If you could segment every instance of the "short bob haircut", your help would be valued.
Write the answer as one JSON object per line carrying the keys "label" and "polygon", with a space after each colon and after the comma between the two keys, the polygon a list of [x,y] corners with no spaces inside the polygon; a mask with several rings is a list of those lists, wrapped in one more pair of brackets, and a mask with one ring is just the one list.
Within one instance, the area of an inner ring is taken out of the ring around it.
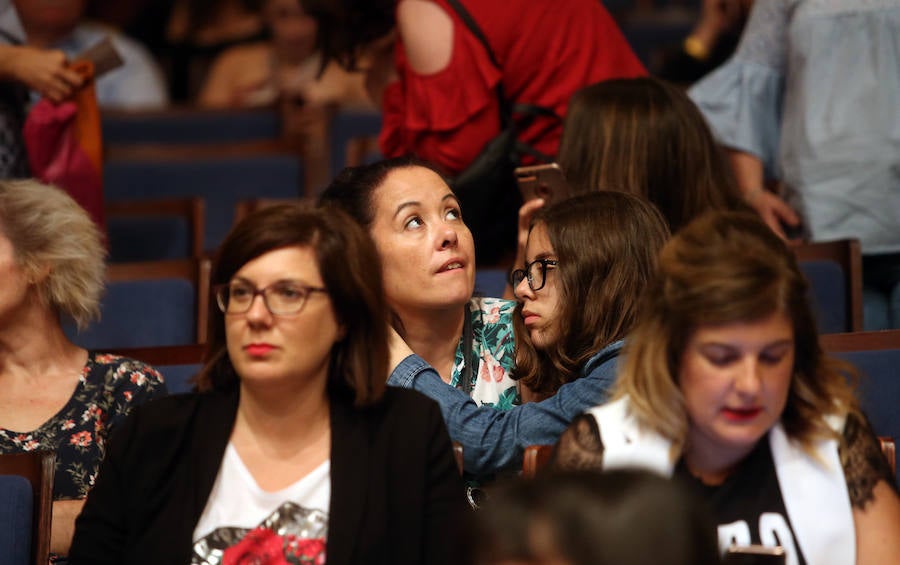
{"label": "short bob haircut", "polygon": [[71,317],[81,329],[100,315],[99,301],[104,288],[105,252],[100,231],[83,208],[61,189],[29,179],[14,181],[0,181],[0,231],[12,244],[18,264],[30,279],[36,281],[39,295],[43,302],[58,313]]}
{"label": "short bob haircut", "polygon": [[517,345],[517,364],[513,375],[539,397],[552,396],[560,386],[577,378],[579,371],[592,355],[614,342],[624,338],[637,318],[642,292],[654,276],[658,253],[670,235],[661,213],[643,198],[622,192],[603,191],[576,196],[537,212],[532,220],[531,229],[538,225],[544,225],[558,260],[559,299],[558,326],[563,329],[557,342],[543,351],[536,350],[520,315],[523,305],[519,303],[513,318]]}
{"label": "short bob haircut", "polygon": [[834,413],[855,414],[862,418],[850,384],[845,375],[856,376],[846,363],[825,356],[819,342],[816,324],[808,299],[806,282],[790,249],[756,214],[745,212],[712,212],[700,217],[674,236],[660,254],[658,275],[646,292],[640,318],[627,344],[625,359],[617,384],[616,397],[627,396],[638,419],[672,441],[677,454],[684,449],[689,426],[689,417],[679,385],[679,374],[684,350],[695,331],[702,326],[757,322],[779,313],[784,313],[793,325],[795,360],[787,401],[781,420],[788,435],[808,449],[818,439],[841,438],[826,422],[825,416]]}
{"label": "short bob haircut", "polygon": [[527,480],[521,479],[498,485],[492,490],[490,504],[473,516],[469,539],[473,540],[474,565],[492,565],[502,563],[568,563],[574,565],[612,564],[623,565],[645,565],[651,563],[665,563],[673,565],[716,565],[720,563],[714,523],[701,503],[673,481],[646,471],[629,469],[597,473],[592,471],[552,472]]}
{"label": "short bob haircut", "polygon": [[[311,248],[315,253],[317,264],[337,319],[346,329],[346,335],[332,349],[328,376],[330,393],[341,392],[352,394],[358,407],[378,402],[383,394],[387,377],[389,360],[387,324],[387,308],[382,289],[379,260],[373,243],[366,233],[340,210],[314,207],[302,204],[285,204],[262,209],[250,215],[231,230],[219,249],[211,275],[211,285],[227,284],[245,264],[271,251],[294,246]],[[197,377],[197,384],[200,391],[233,389],[238,386],[240,376],[236,373],[227,352],[224,316],[211,295],[206,364]]]}
{"label": "short bob haircut", "polygon": [[744,209],[744,204],[726,159],[699,110],[681,89],[658,79],[642,78],[608,80],[579,89],[571,98],[564,124],[558,160],[575,193],[607,189],[624,190],[645,197],[658,207],[674,232],[705,211]]}

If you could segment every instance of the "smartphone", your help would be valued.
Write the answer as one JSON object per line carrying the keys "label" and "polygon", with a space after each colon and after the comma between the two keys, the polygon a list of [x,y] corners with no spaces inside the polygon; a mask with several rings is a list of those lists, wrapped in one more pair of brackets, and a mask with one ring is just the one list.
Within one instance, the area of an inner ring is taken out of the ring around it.
{"label": "smartphone", "polygon": [[786,562],[786,554],[784,549],[779,546],[772,547],[760,545],[746,545],[742,546],[734,545],[727,549],[723,561],[723,565],[784,565]]}
{"label": "smartphone", "polygon": [[524,201],[540,198],[544,199],[546,205],[566,199],[571,195],[571,190],[560,167],[556,162],[542,165],[519,167],[515,169],[515,173],[518,186]]}

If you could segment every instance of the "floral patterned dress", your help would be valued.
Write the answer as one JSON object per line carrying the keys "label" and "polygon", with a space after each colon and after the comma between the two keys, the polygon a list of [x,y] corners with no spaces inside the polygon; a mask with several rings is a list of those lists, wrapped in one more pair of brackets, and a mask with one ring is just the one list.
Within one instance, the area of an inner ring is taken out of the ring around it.
{"label": "floral patterned dress", "polygon": [[0,428],[0,452],[9,453],[39,450],[54,450],[57,456],[54,480],[54,500],[83,499],[94,483],[108,438],[134,406],[167,394],[163,378],[155,369],[139,361],[108,354],[90,352],[73,395],[61,410],[34,431],[20,432]]}
{"label": "floral patterned dress", "polygon": [[[520,403],[516,382],[509,376],[515,365],[515,342],[513,328],[513,313],[515,306],[515,301],[493,298],[476,297],[469,300],[468,309],[472,330],[472,351],[470,355],[466,354],[465,339],[461,337],[456,353],[450,384],[468,393],[479,406],[490,406],[499,410],[507,410]],[[462,383],[467,357],[478,360],[478,367],[472,371],[469,383]]]}

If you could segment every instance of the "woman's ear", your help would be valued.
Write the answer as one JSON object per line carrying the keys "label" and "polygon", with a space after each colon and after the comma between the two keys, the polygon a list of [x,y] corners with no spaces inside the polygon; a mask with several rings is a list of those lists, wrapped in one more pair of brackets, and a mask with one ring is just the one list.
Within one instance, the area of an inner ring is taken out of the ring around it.
{"label": "woman's ear", "polygon": [[42,265],[28,268],[28,274],[27,279],[28,283],[38,286],[42,284],[50,275],[52,269],[50,265]]}

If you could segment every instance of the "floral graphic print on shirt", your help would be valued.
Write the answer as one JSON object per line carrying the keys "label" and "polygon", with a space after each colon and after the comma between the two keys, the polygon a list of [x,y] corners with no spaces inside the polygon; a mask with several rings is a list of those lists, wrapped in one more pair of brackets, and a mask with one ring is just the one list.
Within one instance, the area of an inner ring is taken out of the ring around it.
{"label": "floral graphic print on shirt", "polygon": [[72,396],[61,410],[34,431],[20,432],[0,428],[0,453],[10,453],[39,450],[55,450],[57,458],[54,478],[54,500],[84,498],[94,483],[105,449],[106,443],[113,431],[124,419],[133,407],[167,393],[162,376],[153,368],[139,361],[114,355],[91,352]]}
{"label": "floral graphic print on shirt", "polygon": [[[480,406],[491,406],[499,410],[507,410],[520,403],[516,383],[508,376],[515,365],[515,344],[513,328],[513,313],[515,306],[515,301],[493,298],[474,297],[468,302],[468,309],[473,331],[473,358],[478,359],[478,368],[473,371],[470,383],[471,397]],[[461,337],[456,353],[450,384],[462,390],[466,389],[461,381],[466,361],[464,350],[464,339]]]}

